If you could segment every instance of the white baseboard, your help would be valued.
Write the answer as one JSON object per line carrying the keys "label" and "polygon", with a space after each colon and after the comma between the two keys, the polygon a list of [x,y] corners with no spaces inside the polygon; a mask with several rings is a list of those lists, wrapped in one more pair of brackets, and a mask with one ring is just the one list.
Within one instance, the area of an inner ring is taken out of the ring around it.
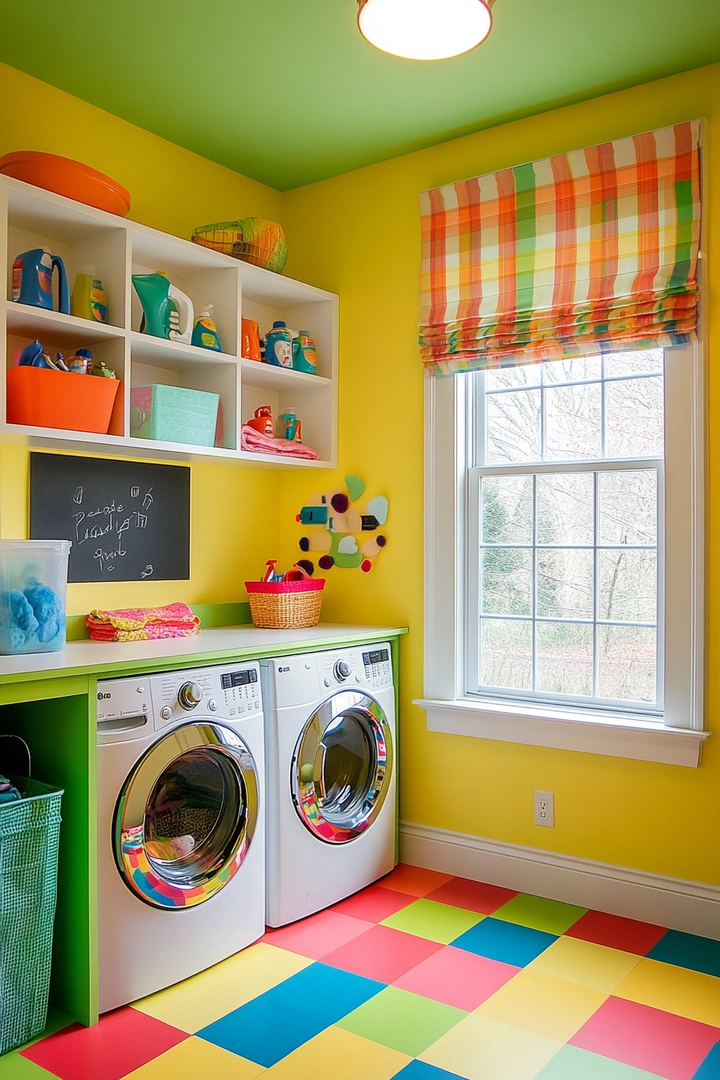
{"label": "white baseboard", "polygon": [[403,862],[512,889],[720,940],[720,887],[645,872],[408,822],[400,822],[400,857]]}

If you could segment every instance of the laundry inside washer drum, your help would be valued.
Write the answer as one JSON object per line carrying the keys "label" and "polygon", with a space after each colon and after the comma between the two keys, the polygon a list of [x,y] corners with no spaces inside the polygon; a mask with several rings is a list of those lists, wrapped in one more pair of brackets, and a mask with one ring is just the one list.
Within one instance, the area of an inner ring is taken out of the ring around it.
{"label": "laundry inside washer drum", "polygon": [[[241,774],[232,759],[198,748],[176,757],[166,768],[158,779],[147,803],[144,823],[145,849],[152,864],[165,880],[186,881],[206,876],[215,864],[222,863],[236,835],[238,819],[245,813],[245,789]],[[228,796],[232,791],[235,805],[231,810]]]}

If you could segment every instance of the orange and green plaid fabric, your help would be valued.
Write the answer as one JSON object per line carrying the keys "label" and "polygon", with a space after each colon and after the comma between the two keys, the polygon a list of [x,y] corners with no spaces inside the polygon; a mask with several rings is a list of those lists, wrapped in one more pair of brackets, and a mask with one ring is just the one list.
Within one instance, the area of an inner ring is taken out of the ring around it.
{"label": "orange and green plaid fabric", "polygon": [[421,195],[422,244],[420,342],[425,369],[436,374],[529,363],[619,348],[686,343],[694,338],[697,319],[697,265],[700,225],[699,121],[692,121],[553,157],[430,190]]}

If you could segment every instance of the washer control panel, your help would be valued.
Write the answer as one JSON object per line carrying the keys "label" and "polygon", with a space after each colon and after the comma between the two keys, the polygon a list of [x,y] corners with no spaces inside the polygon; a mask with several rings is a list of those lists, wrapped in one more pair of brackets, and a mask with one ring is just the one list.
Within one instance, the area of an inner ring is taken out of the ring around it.
{"label": "washer control panel", "polygon": [[129,731],[151,723],[158,730],[170,724],[185,721],[196,715],[214,714],[219,719],[238,719],[262,711],[262,703],[258,662],[248,661],[189,670],[168,672],[148,677],[136,677],[99,681],[97,688],[97,719],[100,730]]}

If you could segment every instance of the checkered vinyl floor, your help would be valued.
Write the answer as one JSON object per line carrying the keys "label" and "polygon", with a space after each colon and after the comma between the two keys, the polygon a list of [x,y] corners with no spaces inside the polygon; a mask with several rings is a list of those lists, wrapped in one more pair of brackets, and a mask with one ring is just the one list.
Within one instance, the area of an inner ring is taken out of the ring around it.
{"label": "checkered vinyl floor", "polygon": [[720,1080],[720,942],[409,866],[399,866],[388,878],[324,912],[265,936],[261,942],[192,979],[102,1018],[99,1025],[88,1030],[75,1024],[57,1030],[23,1050],[0,1058],[0,1080],[264,1080],[457,1080]]}

